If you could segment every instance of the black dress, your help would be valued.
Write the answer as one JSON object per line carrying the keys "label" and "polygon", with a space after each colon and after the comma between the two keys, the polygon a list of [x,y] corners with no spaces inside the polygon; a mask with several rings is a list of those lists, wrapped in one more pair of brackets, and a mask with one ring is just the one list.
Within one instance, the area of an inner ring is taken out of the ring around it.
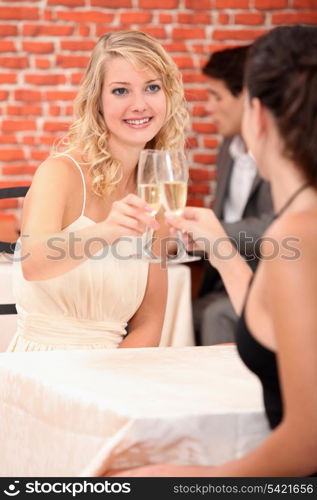
{"label": "black dress", "polygon": [[[272,351],[261,344],[253,337],[247,326],[245,319],[245,313],[246,301],[243,310],[238,322],[236,330],[236,341],[239,354],[243,361],[250,370],[258,376],[262,385],[265,411],[272,430],[281,422],[283,415],[283,404],[281,395],[279,375],[277,365],[276,354]],[[311,476],[309,477],[317,477],[317,472]],[[251,285],[253,280],[249,281]]]}

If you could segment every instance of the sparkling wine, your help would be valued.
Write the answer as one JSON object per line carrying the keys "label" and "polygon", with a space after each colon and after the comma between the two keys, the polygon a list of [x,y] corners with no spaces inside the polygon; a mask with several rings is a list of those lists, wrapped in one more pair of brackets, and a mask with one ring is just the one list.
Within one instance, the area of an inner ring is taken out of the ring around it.
{"label": "sparkling wine", "polygon": [[164,182],[160,183],[161,192],[162,200],[167,211],[173,214],[177,215],[181,214],[186,204],[187,196],[187,183],[183,181],[174,181],[172,182]]}
{"label": "sparkling wine", "polygon": [[149,205],[152,209],[151,215],[153,216],[158,212],[160,207],[160,203],[159,188],[157,184],[139,184],[138,187],[138,193],[139,197]]}

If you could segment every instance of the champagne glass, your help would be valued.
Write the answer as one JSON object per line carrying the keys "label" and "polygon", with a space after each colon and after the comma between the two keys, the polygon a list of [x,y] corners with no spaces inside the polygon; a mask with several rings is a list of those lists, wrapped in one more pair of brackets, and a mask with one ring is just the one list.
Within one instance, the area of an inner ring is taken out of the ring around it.
{"label": "champagne glass", "polygon": [[[159,184],[161,201],[167,213],[174,215],[181,215],[186,205],[187,197],[187,185],[189,176],[187,163],[183,152],[179,150],[172,150],[168,151],[160,151],[156,164],[157,179]],[[176,256],[168,258],[168,263],[182,263],[200,260],[200,256],[192,256],[187,253],[185,248],[186,244],[183,238],[182,230],[176,230],[178,249]]]}
{"label": "champagne glass", "polygon": [[[154,217],[158,212],[160,208],[160,200],[159,187],[157,182],[156,171],[157,156],[158,152],[157,150],[145,149],[140,152],[138,167],[137,182],[138,196],[152,208],[150,215]],[[150,262],[161,262],[161,259],[155,256],[151,251],[152,235],[152,229],[147,225],[146,231],[144,248],[146,253],[142,255],[142,260],[146,260]]]}

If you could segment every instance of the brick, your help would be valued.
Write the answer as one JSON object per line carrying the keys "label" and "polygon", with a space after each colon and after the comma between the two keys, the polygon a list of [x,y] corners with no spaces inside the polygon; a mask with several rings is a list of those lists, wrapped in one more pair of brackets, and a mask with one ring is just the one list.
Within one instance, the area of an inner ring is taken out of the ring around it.
{"label": "brick", "polygon": [[296,8],[312,8],[317,7],[317,1],[315,0],[293,0],[293,7]]}
{"label": "brick", "polygon": [[264,24],[265,20],[265,15],[262,13],[239,13],[241,14],[236,14],[234,17],[234,22],[235,24],[254,25],[259,25]]}
{"label": "brick", "polygon": [[38,144],[38,138],[33,136],[25,135],[24,135],[22,139],[22,144],[30,146],[34,146]]}
{"label": "brick", "polygon": [[24,25],[22,32],[23,36],[38,36],[42,35],[47,36],[69,36],[73,34],[74,28],[73,26],[69,26],[47,25]]}
{"label": "brick", "polygon": [[279,9],[288,7],[288,0],[254,0],[254,7],[260,9]]}
{"label": "brick", "polygon": [[[0,210],[11,208],[17,208],[18,206],[18,200],[16,199],[3,199],[5,200],[0,200]],[[2,232],[1,234],[1,240],[4,241],[6,241],[3,239]],[[0,214],[0,217],[3,217],[4,214]],[[10,239],[11,241],[11,238]]]}
{"label": "brick", "polygon": [[47,53],[53,53],[54,51],[54,44],[50,42],[23,42],[22,45],[22,49],[27,52],[32,53],[40,54]]}
{"label": "brick", "polygon": [[41,136],[39,139],[40,144],[43,144],[50,147],[54,146],[54,145],[56,142],[56,135],[51,135],[53,136]]}
{"label": "brick", "polygon": [[66,79],[65,75],[61,74],[27,74],[25,75],[24,76],[24,81],[29,84],[36,85],[56,85],[65,84],[66,80]]}
{"label": "brick", "polygon": [[49,101],[73,101],[76,96],[77,92],[73,91],[65,90],[61,91],[57,90],[53,90],[51,91],[47,91],[45,94],[46,99]]}
{"label": "brick", "polygon": [[37,167],[35,166],[24,165],[14,166],[9,166],[9,165],[3,167],[2,172],[4,175],[33,175],[37,169]]}
{"label": "brick", "polygon": [[208,194],[210,193],[210,189],[208,184],[200,184],[197,183],[193,184],[189,184],[188,187],[188,192],[191,194],[197,193],[200,194]]}
{"label": "brick", "polygon": [[49,155],[49,151],[40,151],[42,150],[34,149],[36,150],[32,150],[30,155],[32,160],[35,160],[41,162],[45,160]]}
{"label": "brick", "polygon": [[132,12],[124,12],[120,14],[120,22],[123,24],[139,24],[150,23],[152,19],[152,14],[149,12],[134,12],[130,11]]}
{"label": "brick", "polygon": [[0,84],[5,84],[5,83],[9,84],[13,84],[17,82],[17,75],[14,73],[0,73]]}
{"label": "brick", "polygon": [[22,181],[24,180],[18,181],[2,181],[4,180],[0,181],[0,187],[3,188],[11,187],[26,186],[30,185],[32,183],[29,181]]}
{"label": "brick", "polygon": [[186,147],[190,149],[192,149],[198,147],[198,142],[196,137],[189,137],[187,135],[186,140]]}
{"label": "brick", "polygon": [[170,9],[174,9],[178,7],[179,7],[179,0],[164,0],[164,2],[161,0],[139,0],[139,8],[150,9],[165,9],[163,10]]}
{"label": "brick", "polygon": [[37,69],[49,69],[51,66],[50,60],[45,58],[35,58],[35,65]]}
{"label": "brick", "polygon": [[216,149],[218,148],[219,144],[218,140],[214,138],[207,137],[205,138],[204,139],[204,146],[205,148]]}
{"label": "brick", "polygon": [[96,44],[92,41],[88,40],[61,40],[60,45],[62,50],[77,51],[92,51]]}
{"label": "brick", "polygon": [[207,25],[211,23],[211,15],[207,13],[199,13],[195,14],[191,13],[192,14],[183,13],[179,13],[178,16],[178,23],[181,24],[207,24]]}
{"label": "brick", "polygon": [[165,49],[168,53],[179,52],[185,52],[187,55],[188,51],[188,50],[185,43],[181,42],[164,43],[164,41],[162,44]]}
{"label": "brick", "polygon": [[84,72],[80,72],[82,73],[73,73],[71,76],[71,84],[74,85],[78,85],[81,81],[84,75]]}
{"label": "brick", "polygon": [[193,107],[191,115],[195,117],[204,117],[208,115],[208,114],[204,106],[197,106],[197,105]]}
{"label": "brick", "polygon": [[2,42],[0,39],[0,52],[15,52],[16,50],[16,46],[14,42],[12,41],[3,40]]}
{"label": "brick", "polygon": [[249,6],[249,0],[216,0],[216,5],[215,5],[217,9],[225,9],[230,8],[234,9],[241,8],[248,8]]}
{"label": "brick", "polygon": [[89,59],[89,57],[83,56],[73,56],[57,55],[56,58],[56,65],[65,68],[78,68],[82,67],[84,68],[88,65]]}
{"label": "brick", "polygon": [[70,123],[68,122],[55,122],[47,121],[44,123],[43,130],[46,132],[52,132],[67,131],[70,125]]}
{"label": "brick", "polygon": [[0,161],[13,161],[24,160],[24,151],[21,149],[5,149],[1,148],[0,151]]}
{"label": "brick", "polygon": [[65,107],[65,112],[66,116],[72,116],[74,114],[74,110],[72,105],[69,105]]}
{"label": "brick", "polygon": [[3,67],[11,69],[23,69],[28,67],[29,65],[28,58],[26,57],[0,57],[0,67]]}
{"label": "brick", "polygon": [[194,122],[192,125],[193,132],[194,131],[200,133],[206,133],[208,134],[212,133],[216,133],[217,131],[216,127],[214,123],[210,123]]}
{"label": "brick", "polygon": [[189,171],[189,177],[194,181],[206,181],[215,180],[216,176],[216,174],[215,170],[207,169],[195,168],[191,168]]}
{"label": "brick", "polygon": [[0,135],[0,144],[17,144],[18,141],[17,140],[16,136],[12,134],[8,135],[7,134],[5,135]]}
{"label": "brick", "polygon": [[170,14],[164,13],[160,13],[159,16],[159,23],[166,24],[172,24],[173,22],[173,16]]}
{"label": "brick", "polygon": [[5,132],[20,131],[32,130],[36,130],[36,121],[34,120],[3,120],[2,126],[2,130]]}
{"label": "brick", "polygon": [[6,101],[8,99],[9,93],[7,91],[1,90],[0,91],[0,101]]}
{"label": "brick", "polygon": [[85,6],[85,0],[47,0],[47,5],[56,5],[60,6],[77,7],[81,7]]}
{"label": "brick", "polygon": [[49,115],[54,116],[59,116],[61,114],[61,110],[60,106],[52,105],[50,105],[49,108]]}
{"label": "brick", "polygon": [[159,27],[146,27],[142,30],[146,33],[158,39],[166,39],[166,32],[165,28]]}
{"label": "brick", "polygon": [[194,157],[194,161],[197,163],[203,164],[210,165],[214,164],[216,160],[216,155],[206,154],[195,154]]}
{"label": "brick", "polygon": [[92,6],[99,6],[113,8],[118,8],[122,7],[123,8],[127,8],[132,7],[132,0],[90,0],[91,7]]}
{"label": "brick", "polygon": [[18,116],[40,116],[44,113],[41,106],[31,105],[19,106],[15,106],[9,105],[11,106],[7,106],[7,112],[9,116],[13,116],[17,115]]}
{"label": "brick", "polygon": [[207,101],[208,99],[208,93],[207,89],[185,89],[185,95],[187,100],[190,101]]}
{"label": "brick", "polygon": [[261,29],[257,30],[247,30],[249,29],[243,30],[233,30],[230,29],[226,30],[214,30],[213,35],[213,39],[216,40],[248,40],[252,41],[258,37],[266,33],[266,30]]}
{"label": "brick", "polygon": [[10,36],[17,36],[18,31],[16,26],[8,25],[0,25],[0,35],[1,37]]}
{"label": "brick", "polygon": [[31,90],[17,89],[19,90],[15,90],[14,95],[15,100],[18,101],[32,102],[41,101],[42,97],[42,93],[39,91]]}
{"label": "brick", "polygon": [[77,29],[78,27],[78,33],[80,37],[89,37],[91,32],[90,27],[89,25],[82,24],[78,24]]}
{"label": "brick", "polygon": [[195,66],[193,59],[191,57],[181,56],[174,56],[173,59],[176,64],[180,69],[185,68],[194,68]]}
{"label": "brick", "polygon": [[229,15],[226,13],[220,12],[218,15],[217,19],[217,23],[222,25],[226,25],[229,24],[229,19],[230,21]]}
{"label": "brick", "polygon": [[75,22],[83,22],[88,23],[86,22],[99,23],[105,23],[109,24],[113,22],[114,14],[107,13],[100,11],[71,11],[65,10],[67,11],[56,11],[56,16],[58,20],[63,20]]}
{"label": "brick", "polygon": [[194,72],[196,73],[183,73],[183,82],[186,83],[204,83],[206,82],[206,78],[203,74],[199,72]]}
{"label": "brick", "polygon": [[174,28],[172,33],[173,39],[182,39],[180,40],[187,39],[191,40],[194,39],[205,39],[206,35],[205,30],[204,28]]}
{"label": "brick", "polygon": [[272,24],[287,24],[298,23],[317,24],[317,12],[303,12],[299,13],[272,13],[271,20]]}
{"label": "brick", "polygon": [[186,0],[185,5],[186,9],[199,10],[211,10],[214,6],[214,0]]}
{"label": "brick", "polygon": [[7,7],[0,7],[0,19],[5,20],[39,20],[39,9],[35,7],[36,8],[30,7],[11,7],[5,6]]}
{"label": "brick", "polygon": [[202,197],[200,196],[201,197],[188,196],[187,201],[186,207],[187,206],[200,207],[204,207],[204,201]]}

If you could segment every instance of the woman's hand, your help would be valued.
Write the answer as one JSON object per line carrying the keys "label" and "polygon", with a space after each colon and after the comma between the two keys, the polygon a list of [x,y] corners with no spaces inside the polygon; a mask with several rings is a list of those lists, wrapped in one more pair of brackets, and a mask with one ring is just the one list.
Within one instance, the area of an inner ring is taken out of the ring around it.
{"label": "woman's hand", "polygon": [[152,210],[146,203],[137,196],[133,194],[130,194],[120,200],[113,202],[110,213],[106,219],[101,223],[104,227],[104,231],[106,235],[107,243],[110,245],[114,243],[118,238],[125,236],[139,236],[143,234],[148,226],[155,230],[158,229],[159,225],[155,219],[150,214]]}
{"label": "woman's hand", "polygon": [[204,208],[186,207],[182,216],[171,216],[170,214],[166,214],[166,220],[171,226],[174,233],[176,229],[182,230],[188,243],[188,249],[198,248],[204,251],[209,255],[212,255],[213,251],[213,247],[217,241],[221,243],[222,240],[227,240],[227,236],[220,222],[212,210]]}

